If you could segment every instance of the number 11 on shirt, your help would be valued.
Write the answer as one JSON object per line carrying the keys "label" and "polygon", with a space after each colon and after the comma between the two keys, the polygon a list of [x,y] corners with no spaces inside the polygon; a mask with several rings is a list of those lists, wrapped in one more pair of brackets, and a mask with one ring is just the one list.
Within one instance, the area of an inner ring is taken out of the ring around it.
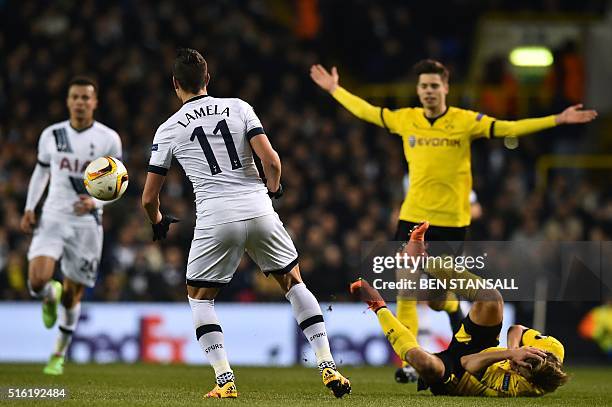
{"label": "number 11 on shirt", "polygon": [[[206,134],[200,125],[193,130],[190,140],[193,141],[196,137],[203,151],[210,168],[212,176],[222,172],[211,147]],[[220,132],[223,138],[230,160],[232,166],[232,170],[234,170],[242,167],[232,136],[225,119],[218,122],[213,132],[214,136]]]}

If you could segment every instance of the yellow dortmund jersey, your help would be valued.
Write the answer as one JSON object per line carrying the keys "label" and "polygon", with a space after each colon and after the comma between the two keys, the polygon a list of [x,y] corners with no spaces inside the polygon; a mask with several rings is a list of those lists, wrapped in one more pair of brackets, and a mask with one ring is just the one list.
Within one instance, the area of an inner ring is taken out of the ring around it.
{"label": "yellow dortmund jersey", "polygon": [[392,111],[388,109],[373,106],[342,88],[338,87],[332,94],[342,105],[358,117],[388,129],[392,133],[402,137],[405,157],[409,166],[409,190],[401,207],[399,219],[414,222],[428,221],[434,226],[460,227],[469,225],[471,220],[469,196],[472,188],[471,159],[471,142],[478,137],[505,136],[518,136],[555,126],[555,116],[517,121],[500,121],[477,112],[451,107],[442,115],[435,119],[426,119],[423,108],[404,108]]}
{"label": "yellow dortmund jersey", "polygon": [[[453,395],[474,396],[499,397],[535,397],[544,395],[544,391],[530,382],[523,376],[512,369],[509,361],[507,360],[495,363],[488,367],[480,379],[476,377],[468,372],[464,373],[456,386],[453,389]],[[505,348],[494,347],[483,350],[482,352],[505,350]]]}
{"label": "yellow dortmund jersey", "polygon": [[[480,379],[468,372],[464,372],[459,380],[453,375],[445,385],[449,395],[460,396],[499,397],[536,397],[544,395],[544,391],[531,383],[525,377],[514,371],[510,365],[510,361],[506,360],[492,364],[487,369]],[[482,352],[488,352],[507,349],[495,347],[483,350]]]}
{"label": "yellow dortmund jersey", "polygon": [[432,225],[457,227],[470,225],[470,208],[469,195],[472,188],[471,159],[471,142],[475,137],[488,137],[493,119],[471,111],[450,107],[442,116],[431,122],[425,116],[422,108],[406,108],[393,111],[386,109],[381,110],[383,123],[392,133],[402,136],[405,157],[409,165],[409,189],[400,211],[400,220],[414,222],[429,221]]}
{"label": "yellow dortmund jersey", "polygon": [[488,387],[500,392],[503,395],[512,397],[531,396],[542,396],[544,391],[530,382],[523,376],[511,368],[510,361],[506,360],[494,364],[488,367],[480,381]]}

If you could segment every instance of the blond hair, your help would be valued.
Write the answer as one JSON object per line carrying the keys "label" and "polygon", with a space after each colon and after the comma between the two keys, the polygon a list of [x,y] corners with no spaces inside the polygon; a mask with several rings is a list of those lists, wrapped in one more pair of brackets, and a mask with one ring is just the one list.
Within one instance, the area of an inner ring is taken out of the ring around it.
{"label": "blond hair", "polygon": [[562,370],[562,365],[558,358],[553,354],[549,352],[546,352],[547,355],[544,361],[532,367],[530,381],[547,393],[554,392],[559,387],[565,384],[569,379],[569,375]]}

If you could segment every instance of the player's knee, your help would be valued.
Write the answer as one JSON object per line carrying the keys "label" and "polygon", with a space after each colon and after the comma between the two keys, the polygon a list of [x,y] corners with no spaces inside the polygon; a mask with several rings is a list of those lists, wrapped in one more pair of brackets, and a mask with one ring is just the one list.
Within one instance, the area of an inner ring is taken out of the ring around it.
{"label": "player's knee", "polygon": [[37,293],[41,291],[44,287],[47,281],[45,279],[41,278],[35,274],[34,274],[30,276],[28,280],[30,289],[33,293]]}
{"label": "player's knee", "polygon": [[492,290],[485,290],[484,300],[488,303],[493,307],[494,306],[498,307],[503,306],[503,297],[499,291],[494,289]]}
{"label": "player's knee", "polygon": [[443,377],[444,373],[444,366],[442,362],[438,360],[437,361],[435,356],[425,353],[419,353],[412,356],[409,361],[412,366],[417,370],[419,374],[426,382],[431,383],[436,381]]}
{"label": "player's knee", "polygon": [[45,285],[53,276],[54,264],[53,262],[49,262],[46,258],[42,258],[38,257],[31,260],[28,267],[28,283],[32,292],[39,292],[43,289]]}
{"label": "player's knee", "polygon": [[496,290],[482,290],[477,301],[472,306],[484,313],[490,314],[498,312],[503,312],[503,298],[500,292]]}

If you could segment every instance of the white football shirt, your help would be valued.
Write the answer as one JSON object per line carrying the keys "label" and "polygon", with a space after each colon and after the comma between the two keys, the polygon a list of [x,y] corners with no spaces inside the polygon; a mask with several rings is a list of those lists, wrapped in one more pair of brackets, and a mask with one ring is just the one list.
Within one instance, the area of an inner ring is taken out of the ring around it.
{"label": "white football shirt", "polygon": [[38,164],[45,167],[50,167],[50,181],[48,193],[42,209],[42,216],[53,219],[84,223],[99,222],[102,213],[101,204],[96,214],[79,216],[75,214],[73,206],[79,199],[78,195],[83,194],[87,195],[83,181],[84,170],[91,161],[101,156],[109,155],[121,159],[122,155],[122,146],[120,138],[117,132],[98,122],[85,129],[79,130],[73,129],[68,120],[51,125],[42,131],[38,146]]}
{"label": "white football shirt", "polygon": [[271,201],[267,195],[267,189],[259,175],[249,141],[253,136],[264,133],[261,123],[250,105],[238,98],[217,98],[207,95],[200,95],[186,101],[180,109],[159,127],[154,137],[148,171],[165,176],[174,156],[179,162],[192,184],[195,195],[196,211],[196,229],[266,215],[274,212]]}

